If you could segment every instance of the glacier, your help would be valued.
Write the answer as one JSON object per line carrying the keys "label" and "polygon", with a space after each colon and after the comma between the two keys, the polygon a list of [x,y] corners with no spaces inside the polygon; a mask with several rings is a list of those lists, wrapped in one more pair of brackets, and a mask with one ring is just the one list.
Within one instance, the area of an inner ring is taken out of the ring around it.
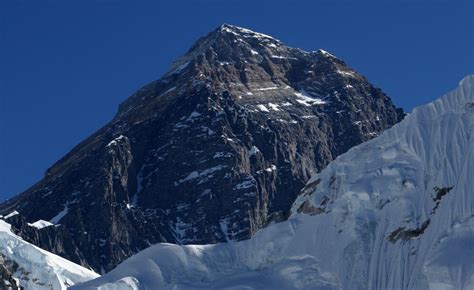
{"label": "glacier", "polygon": [[0,219],[0,255],[7,263],[16,265],[12,274],[15,279],[24,290],[64,290],[77,283],[84,282],[99,277],[98,274],[92,271],[56,255],[41,249],[25,241],[16,235],[11,231],[11,227],[6,220]]}
{"label": "glacier", "polygon": [[75,286],[70,289],[328,289],[364,289],[463,290],[474,289],[474,98],[474,75],[465,77],[456,89],[433,102],[417,108],[401,122],[374,139],[353,148],[329,164],[327,168],[311,178],[294,203],[288,220],[267,226],[249,240],[209,245],[190,245],[158,244],[136,254],[102,277]]}

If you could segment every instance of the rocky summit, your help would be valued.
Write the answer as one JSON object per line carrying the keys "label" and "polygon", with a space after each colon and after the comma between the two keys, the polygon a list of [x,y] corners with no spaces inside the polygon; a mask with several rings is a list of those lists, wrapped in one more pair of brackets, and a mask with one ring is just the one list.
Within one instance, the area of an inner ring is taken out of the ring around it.
{"label": "rocky summit", "polygon": [[109,271],[126,258],[155,243],[200,244],[245,239],[269,223],[286,219],[292,204],[309,178],[350,148],[374,137],[404,118],[404,111],[395,107],[386,95],[338,58],[323,50],[309,52],[287,46],[272,37],[235,26],[224,24],[196,42],[186,54],[173,63],[170,70],[159,80],[145,86],[121,104],[117,114],[111,122],[82,142],[49,169],[42,180],[26,191],[0,205],[0,214],[21,213],[9,220],[15,232],[26,240],[75,262],[102,272]]}

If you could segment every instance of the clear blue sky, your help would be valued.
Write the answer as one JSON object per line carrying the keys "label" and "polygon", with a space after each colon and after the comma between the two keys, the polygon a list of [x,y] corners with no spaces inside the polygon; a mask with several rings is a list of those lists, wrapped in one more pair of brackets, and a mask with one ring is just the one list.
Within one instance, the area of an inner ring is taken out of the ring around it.
{"label": "clear blue sky", "polygon": [[46,169],[78,143],[110,120],[116,112],[118,104],[143,85],[161,77],[173,59],[183,54],[196,39],[225,22],[241,26],[272,35],[288,45],[308,50],[322,48],[331,52],[344,60],[391,96],[395,103],[409,111],[414,106],[425,103],[454,88],[463,76],[473,72],[473,34],[474,8],[471,0],[362,0],[254,1],[242,0],[135,1],[105,0],[99,1],[49,0],[4,0],[0,5],[0,200],[23,191],[40,179]]}

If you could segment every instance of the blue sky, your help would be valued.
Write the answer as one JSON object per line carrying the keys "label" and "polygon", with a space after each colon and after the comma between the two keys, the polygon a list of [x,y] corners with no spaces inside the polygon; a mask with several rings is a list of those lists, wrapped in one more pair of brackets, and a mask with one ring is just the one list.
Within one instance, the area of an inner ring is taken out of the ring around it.
{"label": "blue sky", "polygon": [[409,111],[414,106],[425,103],[454,88],[462,77],[473,72],[473,35],[474,7],[470,0],[365,0],[251,1],[245,0],[131,1],[109,0],[96,1],[50,0],[8,0],[0,3],[0,99],[0,201],[26,189],[41,178],[45,170],[82,140],[109,121],[115,114],[118,104],[146,83],[158,79],[166,70],[173,59],[183,54],[195,40],[223,23],[235,24],[274,36],[288,45],[308,50],[322,48],[340,57],[388,94],[396,104]]}

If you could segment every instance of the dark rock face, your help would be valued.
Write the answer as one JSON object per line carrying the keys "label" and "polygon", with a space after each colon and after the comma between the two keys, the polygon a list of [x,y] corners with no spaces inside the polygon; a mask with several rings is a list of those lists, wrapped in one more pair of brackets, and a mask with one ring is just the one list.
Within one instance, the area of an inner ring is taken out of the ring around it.
{"label": "dark rock face", "polygon": [[18,266],[14,263],[10,261],[6,261],[2,255],[0,255],[0,290],[18,290],[23,289],[23,288],[19,286],[17,282],[14,278],[12,274],[13,270],[14,272]]}
{"label": "dark rock face", "polygon": [[[44,179],[25,192],[1,205],[0,213],[18,210],[25,220],[13,224],[18,234],[44,248],[97,271],[107,271],[126,258],[152,244],[162,242],[199,244],[247,238],[271,221],[284,219],[293,201],[308,179],[340,154],[354,146],[372,138],[402,119],[405,114],[393,105],[388,97],[339,59],[324,51],[307,52],[286,46],[271,37],[233,26],[223,25],[197,42],[184,57],[177,60],[163,78],[144,87],[120,105],[117,115],[111,122],[75,148],[47,171]],[[28,228],[25,222],[33,222],[39,219],[56,221],[60,226],[37,229]]]}

